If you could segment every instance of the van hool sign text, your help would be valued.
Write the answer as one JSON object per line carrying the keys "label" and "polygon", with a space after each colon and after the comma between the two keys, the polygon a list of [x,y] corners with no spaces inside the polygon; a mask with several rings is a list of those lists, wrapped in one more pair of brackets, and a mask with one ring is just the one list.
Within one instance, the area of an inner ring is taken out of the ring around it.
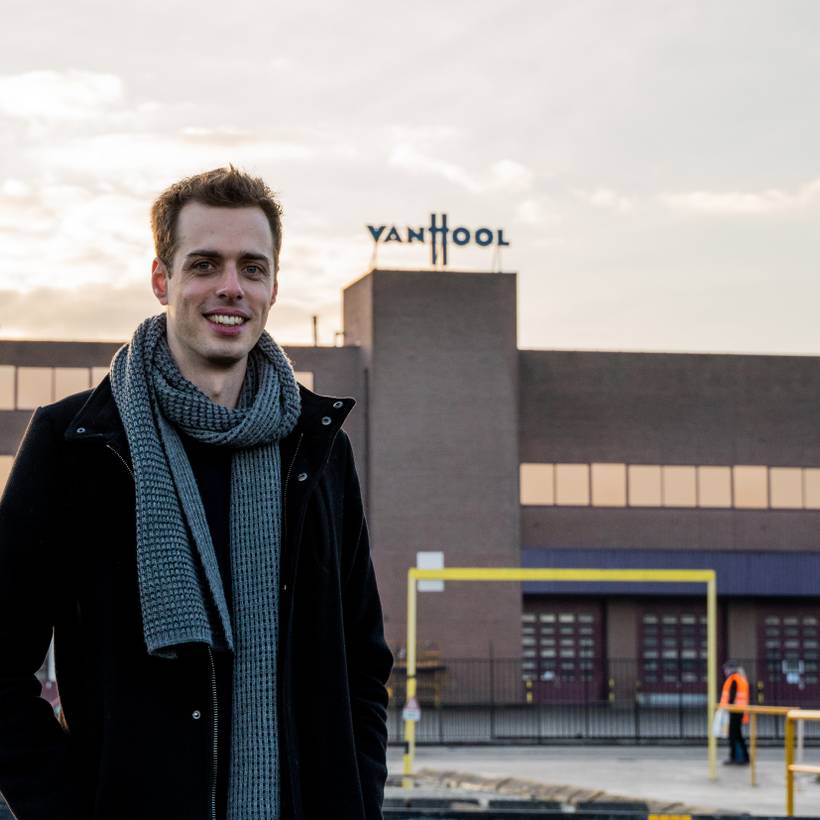
{"label": "van hool sign text", "polygon": [[448,240],[459,246],[473,244],[483,247],[493,246],[502,247],[510,244],[504,237],[503,229],[492,229],[485,227],[480,227],[474,230],[461,226],[452,228],[448,225],[447,214],[443,213],[437,216],[434,212],[430,217],[430,224],[426,227],[407,227],[400,229],[394,225],[366,225],[375,243],[387,244],[393,242],[409,244],[416,242],[424,243],[429,241],[431,248],[431,265],[447,265],[447,256]]}

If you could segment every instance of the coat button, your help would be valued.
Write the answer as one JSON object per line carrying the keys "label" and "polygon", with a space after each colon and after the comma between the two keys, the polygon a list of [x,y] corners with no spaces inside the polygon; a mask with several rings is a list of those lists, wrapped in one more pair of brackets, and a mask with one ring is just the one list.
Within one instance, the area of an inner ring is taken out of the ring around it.
{"label": "coat button", "polygon": [[325,426],[326,426],[330,425],[332,420],[329,416],[325,416],[321,419],[321,423]]}
{"label": "coat button", "polygon": [[303,482],[308,478],[308,474],[306,472],[302,472],[297,475],[297,481],[302,482]]}
{"label": "coat button", "polygon": [[200,710],[194,710],[192,713],[192,717],[194,720],[198,720],[201,718],[201,714]]}
{"label": "coat button", "polygon": [[333,407],[336,409],[339,409],[343,407],[343,402],[339,400],[338,400],[333,403]]}

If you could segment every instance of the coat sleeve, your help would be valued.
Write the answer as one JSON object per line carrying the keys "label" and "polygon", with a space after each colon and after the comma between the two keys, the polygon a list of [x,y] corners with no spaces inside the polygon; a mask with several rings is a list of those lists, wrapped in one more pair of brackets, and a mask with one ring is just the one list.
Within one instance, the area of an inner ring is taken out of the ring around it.
{"label": "coat sleeve", "polygon": [[0,790],[18,820],[40,820],[78,817],[70,770],[70,739],[58,722],[49,703],[40,696],[41,686],[35,674],[46,656],[51,639],[58,573],[54,563],[55,544],[51,527],[58,514],[59,497],[57,493],[58,447],[46,414],[41,407],[33,416],[26,431],[0,502]]}
{"label": "coat sleeve", "polygon": [[344,434],[347,457],[345,504],[344,616],[348,663],[348,674],[352,703],[355,746],[367,820],[380,820],[387,772],[386,760],[387,734],[386,722],[388,699],[386,686],[394,660],[384,638],[382,611],[370,552],[368,532],[350,442]]}

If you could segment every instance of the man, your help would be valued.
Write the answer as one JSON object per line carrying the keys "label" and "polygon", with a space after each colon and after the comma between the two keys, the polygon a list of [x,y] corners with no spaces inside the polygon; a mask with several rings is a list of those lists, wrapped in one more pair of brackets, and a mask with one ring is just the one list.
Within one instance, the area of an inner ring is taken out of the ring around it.
{"label": "man", "polygon": [[[20,448],[0,506],[0,789],[19,820],[216,820],[380,819],[385,777],[387,681],[391,666],[350,443],[341,426],[354,401],[318,396],[297,385],[289,361],[264,328],[278,291],[281,209],[265,183],[230,166],[183,180],[162,193],[151,210],[156,253],[151,272],[152,290],[167,312],[144,321],[113,360],[110,373],[97,388],[36,410]],[[35,677],[53,632],[63,725],[57,723]]]}
{"label": "man", "polygon": [[[721,706],[731,705],[744,706],[749,705],[749,684],[743,668],[732,661],[728,661],[723,668],[725,679],[722,690],[720,701]],[[729,758],[725,761],[725,765],[748,765],[749,761],[748,751],[742,730],[742,724],[749,723],[749,712],[730,712],[728,737],[729,747]]]}

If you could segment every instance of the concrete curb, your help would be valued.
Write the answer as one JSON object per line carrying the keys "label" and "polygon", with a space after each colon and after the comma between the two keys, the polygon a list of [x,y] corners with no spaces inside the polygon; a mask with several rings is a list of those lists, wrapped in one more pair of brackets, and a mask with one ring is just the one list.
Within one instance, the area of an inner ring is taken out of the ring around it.
{"label": "concrete curb", "polygon": [[[590,811],[589,803],[606,803],[606,810],[612,810],[615,804],[623,803],[625,811],[635,810],[635,803],[645,803],[647,813],[670,815],[740,815],[740,813],[689,805],[678,802],[668,802],[609,793],[602,790],[587,789],[565,784],[546,784],[536,781],[507,777],[484,777],[476,774],[447,770],[421,769],[411,777],[415,788],[444,788],[449,790],[467,792],[486,792],[517,797],[526,800],[543,800],[556,801],[564,806],[565,810],[576,811],[584,803],[583,811]],[[402,786],[402,775],[393,775],[387,779],[390,786]],[[455,801],[459,795],[453,795]]]}

